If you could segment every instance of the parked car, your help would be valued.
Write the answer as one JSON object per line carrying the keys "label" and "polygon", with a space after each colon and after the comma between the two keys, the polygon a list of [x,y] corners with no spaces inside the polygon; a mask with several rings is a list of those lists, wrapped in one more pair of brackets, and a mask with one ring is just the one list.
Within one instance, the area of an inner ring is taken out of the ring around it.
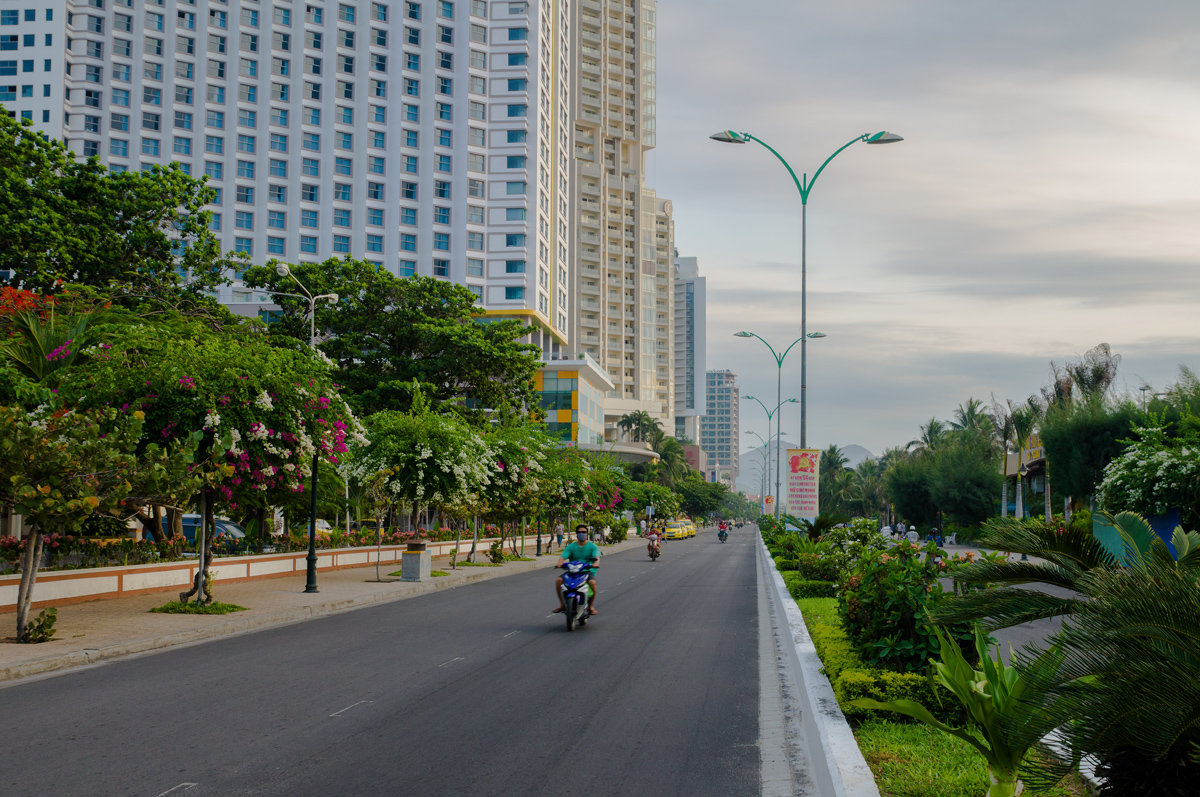
{"label": "parked car", "polygon": [[669,521],[665,527],[664,538],[668,540],[679,539],[685,539],[688,535],[684,524],[680,521]]}
{"label": "parked car", "polygon": [[[228,519],[214,518],[214,549],[226,551],[244,550],[247,546],[247,533],[240,525]],[[182,521],[182,532],[189,545],[195,545],[197,533],[201,523],[201,518],[199,514],[184,514]],[[168,519],[165,515],[162,522],[164,534],[169,534]]]}

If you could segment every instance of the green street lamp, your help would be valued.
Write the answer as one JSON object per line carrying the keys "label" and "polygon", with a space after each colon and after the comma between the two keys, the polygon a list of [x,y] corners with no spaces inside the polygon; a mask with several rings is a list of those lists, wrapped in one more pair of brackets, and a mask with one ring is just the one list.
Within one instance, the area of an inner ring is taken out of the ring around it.
{"label": "green street lamp", "polygon": [[[315,545],[317,502],[317,490],[320,454],[320,448],[316,444],[316,437],[314,433],[314,450],[311,481],[310,518],[308,541],[308,553],[306,559],[306,580],[305,593],[318,593],[316,573],[318,560]],[[321,299],[335,305],[340,297],[335,293],[314,295],[303,285],[286,264],[279,264],[274,268],[279,277],[290,277],[303,292],[303,296],[273,292],[277,295],[293,296],[307,300],[310,320],[310,347],[316,351],[315,322],[315,313],[316,305]]]}
{"label": "green street lamp", "polygon": [[[770,455],[769,450],[770,443],[756,432],[747,429],[747,433],[757,438],[763,444],[763,461],[761,466],[755,465],[760,468],[760,498],[766,495],[770,478],[770,463],[769,459]],[[767,433],[771,434],[769,428]]]}
{"label": "green street lamp", "polygon": [[800,447],[806,449],[806,342],[809,337],[820,337],[819,333],[812,335],[807,334],[806,301],[806,216],[809,194],[823,170],[837,155],[855,143],[880,144],[894,143],[903,140],[901,136],[885,131],[857,136],[839,148],[823,162],[809,180],[807,173],[798,178],[791,166],[774,148],[752,134],[728,130],[713,134],[710,138],[722,143],[743,144],[753,141],[765,147],[783,164],[792,178],[800,194],[802,202],[802,233],[801,256],[802,267],[801,310],[801,407]]}
{"label": "green street lamp", "polygon": [[[795,398],[781,399],[778,394],[779,384],[777,380],[777,396],[779,400],[773,409],[769,410],[761,400],[754,396],[748,395],[744,398],[757,402],[767,415],[769,435],[771,421],[777,414],[775,439],[776,445],[774,464],[776,474],[775,489],[775,508],[777,518],[779,514],[781,468],[779,461],[781,454],[780,442],[782,435],[781,425],[782,417],[779,411],[783,404],[798,402]],[[782,363],[787,351],[782,356],[776,355],[777,363],[777,375],[781,374]],[[752,333],[735,333],[739,336],[757,336]],[[775,354],[774,350],[764,339],[764,343]]]}

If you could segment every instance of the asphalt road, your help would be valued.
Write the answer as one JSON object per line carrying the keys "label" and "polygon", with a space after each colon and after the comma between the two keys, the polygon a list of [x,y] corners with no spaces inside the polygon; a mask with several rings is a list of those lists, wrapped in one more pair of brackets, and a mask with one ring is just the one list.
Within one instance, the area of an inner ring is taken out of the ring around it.
{"label": "asphalt road", "polygon": [[97,666],[0,690],[0,749],[4,750],[0,795],[21,795],[460,795],[751,795],[760,790],[758,597],[753,534],[737,532],[722,546],[710,529],[689,541],[670,541],[656,564],[636,549],[602,559],[597,618],[571,634],[554,608],[553,569],[540,570],[280,628]]}

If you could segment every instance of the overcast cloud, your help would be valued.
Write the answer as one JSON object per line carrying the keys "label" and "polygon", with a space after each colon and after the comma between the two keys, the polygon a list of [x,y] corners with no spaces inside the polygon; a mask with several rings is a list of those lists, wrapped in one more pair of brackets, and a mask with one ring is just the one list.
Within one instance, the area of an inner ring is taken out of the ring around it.
{"label": "overcast cloud", "polygon": [[[775,396],[775,363],[760,342],[731,337],[745,327],[784,348],[800,334],[800,199],[784,167],[763,147],[720,145],[707,137],[721,128],[752,132],[775,147],[797,171],[811,173],[836,149],[858,134],[886,129],[906,137],[899,145],[850,147],[828,166],[811,192],[808,217],[808,328],[828,334],[808,347],[808,435],[810,447],[859,444],[874,452],[912,440],[931,415],[945,419],[968,397],[1021,400],[1047,383],[1050,361],[1062,363],[1105,341],[1121,356],[1120,385],[1135,395],[1143,383],[1161,389],[1174,380],[1181,363],[1200,370],[1200,233],[1200,2],[896,0],[658,0],[657,148],[649,160],[649,182],[673,204],[680,255],[698,257],[708,285],[708,368],[738,372],[743,394]],[[783,396],[800,396],[799,345],[785,362]],[[742,427],[767,435],[765,418],[754,402],[742,402]],[[785,409],[784,434],[799,440],[799,412]]]}

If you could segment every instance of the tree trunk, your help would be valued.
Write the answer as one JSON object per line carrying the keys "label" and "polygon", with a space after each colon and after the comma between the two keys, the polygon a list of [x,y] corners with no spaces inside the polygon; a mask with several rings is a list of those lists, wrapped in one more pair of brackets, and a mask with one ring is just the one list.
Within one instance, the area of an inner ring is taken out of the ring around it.
{"label": "tree trunk", "polygon": [[452,570],[457,570],[457,561],[459,548],[459,544],[461,539],[462,524],[455,523],[456,531],[455,544],[451,558],[451,566]]}
{"label": "tree trunk", "polygon": [[21,556],[21,576],[19,584],[16,612],[17,636],[18,642],[29,642],[28,628],[29,616],[32,594],[41,557],[43,541],[40,529],[35,525],[30,530],[26,538],[26,547]]}
{"label": "tree trunk", "polygon": [[197,530],[197,542],[198,562],[197,571],[192,589],[186,592],[180,593],[180,601],[186,603],[191,596],[196,595],[196,604],[205,605],[212,602],[213,598],[207,576],[208,567],[211,561],[211,544],[213,524],[213,516],[209,488],[205,488],[201,495],[201,521]]}
{"label": "tree trunk", "polygon": [[479,518],[476,514],[473,519],[473,538],[471,548],[467,558],[467,561],[475,564],[476,560],[477,548],[480,534],[479,529]]}
{"label": "tree trunk", "polygon": [[152,505],[150,516],[140,510],[136,514],[136,519],[142,526],[142,540],[148,539],[158,542],[163,541],[164,537],[162,529],[161,516],[161,508],[157,505]]}
{"label": "tree trunk", "polygon": [[1002,480],[1000,515],[1001,518],[1007,517],[1008,484],[1007,478],[1007,474],[1005,474]]}
{"label": "tree trunk", "polygon": [[1045,522],[1048,524],[1052,522],[1052,516],[1051,493],[1048,469],[1044,472],[1044,508]]}
{"label": "tree trunk", "polygon": [[1016,485],[1015,508],[1015,517],[1019,520],[1024,519],[1023,492],[1023,480],[1019,473],[1018,475]]}
{"label": "tree trunk", "polygon": [[169,538],[174,539],[183,535],[182,526],[183,511],[179,508],[173,507],[167,507],[168,514]]}

